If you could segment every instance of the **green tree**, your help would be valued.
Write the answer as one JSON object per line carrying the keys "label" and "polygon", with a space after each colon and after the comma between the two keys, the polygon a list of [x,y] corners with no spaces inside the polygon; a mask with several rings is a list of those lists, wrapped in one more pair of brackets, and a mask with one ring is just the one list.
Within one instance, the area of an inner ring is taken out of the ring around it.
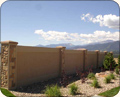
{"label": "green tree", "polygon": [[118,65],[120,69],[120,54],[118,57]]}
{"label": "green tree", "polygon": [[116,65],[115,61],[112,54],[110,53],[108,53],[105,57],[103,64],[104,65],[104,69],[108,69],[106,70],[110,69],[114,69]]}

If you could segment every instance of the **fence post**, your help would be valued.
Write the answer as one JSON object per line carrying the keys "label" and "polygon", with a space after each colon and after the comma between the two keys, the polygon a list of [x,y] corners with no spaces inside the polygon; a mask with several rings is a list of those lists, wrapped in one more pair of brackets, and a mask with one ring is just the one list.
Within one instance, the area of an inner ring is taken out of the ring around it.
{"label": "fence post", "polygon": [[2,47],[1,45],[1,87],[3,87],[9,89],[15,89],[16,87],[16,74],[17,76],[16,72],[16,68],[17,70],[16,65],[16,49],[18,42],[10,41],[5,41],[1,42]]}
{"label": "fence post", "polygon": [[97,58],[96,68],[100,67],[99,66],[99,55],[100,51],[98,50],[94,51],[96,52]]}
{"label": "fence post", "polygon": [[59,65],[60,63],[59,68],[59,76],[61,76],[62,72],[63,69],[64,71],[65,63],[65,51],[66,47],[60,46],[55,47],[58,48],[59,48],[60,60],[60,61]]}
{"label": "fence post", "polygon": [[86,68],[85,68],[87,65],[87,49],[81,49],[83,52],[83,70],[84,72]]}
{"label": "fence post", "polygon": [[106,56],[108,52],[106,51],[104,51],[104,53]]}
{"label": "fence post", "polygon": [[113,52],[111,50],[110,54],[113,55]]}

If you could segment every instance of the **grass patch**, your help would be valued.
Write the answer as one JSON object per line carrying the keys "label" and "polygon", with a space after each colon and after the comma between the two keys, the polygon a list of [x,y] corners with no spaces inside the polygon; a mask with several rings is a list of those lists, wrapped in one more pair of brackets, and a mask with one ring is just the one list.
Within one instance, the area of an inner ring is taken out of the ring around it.
{"label": "grass patch", "polygon": [[15,97],[15,95],[14,95],[6,89],[2,88],[0,88],[2,93],[6,96],[9,97]]}
{"label": "grass patch", "polygon": [[109,75],[106,77],[105,77],[104,81],[106,84],[111,82],[111,76]]}
{"label": "grass patch", "polygon": [[49,97],[53,96],[60,97],[61,95],[60,88],[56,85],[54,86],[49,87],[51,86],[47,86],[45,92],[46,96],[51,96]]}
{"label": "grass patch", "polygon": [[71,85],[70,88],[70,93],[71,95],[75,95],[77,92],[78,88],[75,84],[75,83]]}
{"label": "grass patch", "polygon": [[119,68],[117,66],[115,69],[115,73],[118,74],[119,74]]}
{"label": "grass patch", "polygon": [[115,96],[119,91],[120,90],[120,86],[112,89],[99,94],[100,96],[111,97]]}
{"label": "grass patch", "polygon": [[115,79],[115,77],[113,73],[112,72],[109,76],[112,78],[110,79]]}
{"label": "grass patch", "polygon": [[91,85],[92,86],[95,88],[99,88],[100,87],[98,82],[97,79],[94,79]]}
{"label": "grass patch", "polygon": [[95,79],[95,74],[93,73],[89,73],[87,77],[89,79]]}

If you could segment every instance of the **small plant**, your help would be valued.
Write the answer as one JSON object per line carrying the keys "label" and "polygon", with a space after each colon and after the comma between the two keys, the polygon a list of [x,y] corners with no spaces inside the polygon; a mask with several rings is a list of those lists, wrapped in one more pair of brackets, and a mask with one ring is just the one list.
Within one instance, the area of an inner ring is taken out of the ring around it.
{"label": "small plant", "polygon": [[85,83],[85,82],[87,79],[85,77],[86,72],[82,72],[84,73],[81,73],[80,78],[81,78],[81,82],[84,83]]}
{"label": "small plant", "polygon": [[92,79],[96,78],[95,77],[95,74],[93,73],[89,73],[87,77],[87,78]]}
{"label": "small plant", "polygon": [[120,70],[120,54],[118,57],[118,66]]}
{"label": "small plant", "polygon": [[54,86],[49,87],[48,85],[45,91],[46,96],[53,96],[60,97],[61,95],[61,93],[59,88],[56,84],[55,86]]}
{"label": "small plant", "polygon": [[119,68],[117,68],[119,67],[115,68],[115,73],[118,74],[119,74]]}
{"label": "small plant", "polygon": [[113,73],[112,72],[109,76],[112,78],[110,79],[115,79],[115,77]]}
{"label": "small plant", "polygon": [[103,66],[101,68],[101,72],[104,72],[105,70]]}
{"label": "small plant", "polygon": [[107,83],[105,84],[110,83],[111,79],[112,78],[108,75],[109,76],[105,77],[104,82]]}
{"label": "small plant", "polygon": [[71,85],[70,88],[70,93],[71,95],[75,95],[77,92],[78,88],[75,84],[75,83]]}
{"label": "small plant", "polygon": [[92,86],[95,88],[96,88],[100,87],[98,82],[97,79],[94,79],[91,85]]}
{"label": "small plant", "polygon": [[65,72],[66,71],[62,70],[62,76],[61,74],[60,84],[65,87],[68,85],[68,77]]}
{"label": "small plant", "polygon": [[76,76],[79,77],[80,77],[81,72],[80,71],[76,66]]}
{"label": "small plant", "polygon": [[92,71],[93,65],[91,65],[89,69],[89,73],[92,73],[93,69]]}

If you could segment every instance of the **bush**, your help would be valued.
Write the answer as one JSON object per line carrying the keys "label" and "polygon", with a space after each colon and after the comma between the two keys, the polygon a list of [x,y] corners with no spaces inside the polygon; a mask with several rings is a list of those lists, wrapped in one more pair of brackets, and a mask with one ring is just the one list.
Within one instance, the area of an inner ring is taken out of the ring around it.
{"label": "bush", "polygon": [[61,93],[59,88],[56,84],[55,86],[54,86],[49,87],[48,85],[45,91],[46,96],[53,96],[60,97],[61,95]]}
{"label": "bush", "polygon": [[120,54],[118,57],[118,66],[120,69]]}
{"label": "bush", "polygon": [[78,88],[75,84],[75,83],[71,85],[70,88],[70,93],[71,95],[75,95],[77,92]]}
{"label": "bush", "polygon": [[106,83],[110,83],[111,82],[111,78],[112,77],[109,76],[105,77],[104,82]]}
{"label": "bush", "polygon": [[91,79],[95,79],[95,74],[93,73],[89,73],[87,77],[87,78]]}
{"label": "bush", "polygon": [[92,86],[95,88],[98,88],[99,86],[99,84],[97,80],[98,79],[94,79],[91,85]]}
{"label": "bush", "polygon": [[119,74],[119,68],[117,68],[119,67],[115,68],[115,73],[118,74]]}
{"label": "bush", "polygon": [[104,68],[104,69],[108,70],[109,69],[114,69],[116,65],[115,60],[113,58],[113,54],[112,56],[109,52],[105,57],[103,64]]}
{"label": "bush", "polygon": [[112,72],[109,76],[112,78],[110,79],[115,79],[115,77],[113,73]]}

